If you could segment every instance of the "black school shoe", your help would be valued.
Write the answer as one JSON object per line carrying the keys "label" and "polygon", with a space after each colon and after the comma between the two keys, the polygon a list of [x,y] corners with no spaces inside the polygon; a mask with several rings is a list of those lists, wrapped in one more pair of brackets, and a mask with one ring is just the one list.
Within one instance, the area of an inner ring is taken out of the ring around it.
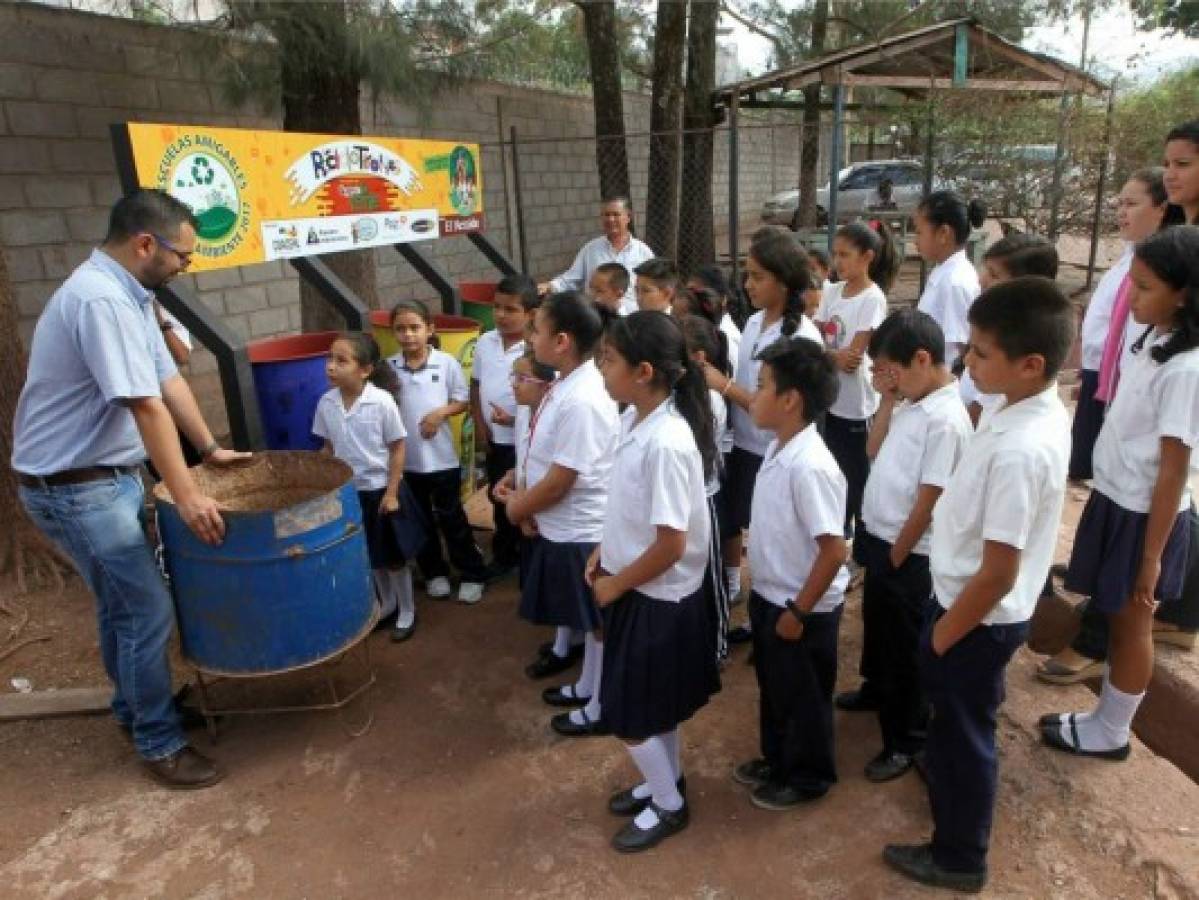
{"label": "black school shoe", "polygon": [[[638,798],[633,795],[633,787],[610,795],[608,803],[608,808],[611,813],[618,816],[637,816],[651,803],[651,798]],[[687,791],[685,774],[676,783],[676,787],[685,799]]]}
{"label": "black school shoe", "polygon": [[865,767],[864,774],[869,781],[876,783],[883,783],[901,776],[914,767],[914,756],[901,752],[884,750],[874,757]]}
{"label": "black school shoe", "polygon": [[677,811],[666,811],[651,803],[649,805],[658,817],[658,823],[650,829],[644,830],[638,827],[634,822],[630,822],[613,837],[612,844],[617,851],[624,853],[634,853],[650,849],[665,839],[685,829],[689,823],[689,809],[685,801],[683,806]]}
{"label": "black school shoe", "polygon": [[1049,717],[1042,717],[1041,724],[1042,741],[1047,746],[1056,750],[1074,755],[1116,761],[1125,761],[1131,753],[1131,744],[1127,743],[1120,747],[1106,750],[1089,750],[1081,748],[1078,744],[1079,739],[1073,714],[1068,714],[1063,722],[1070,728],[1072,740],[1068,740],[1061,734],[1061,722],[1055,722]]}
{"label": "black school shoe", "polygon": [[[585,647],[584,643],[570,645],[568,651],[567,658],[574,660],[580,660],[584,653]],[[547,656],[553,654],[553,641],[547,641],[538,646],[538,656]]]}
{"label": "black school shoe", "polygon": [[571,713],[561,713],[552,717],[550,721],[551,728],[558,734],[565,737],[605,736],[611,734],[611,729],[601,720],[593,721],[587,718],[586,714],[582,713],[585,723],[580,725],[571,720]]}
{"label": "black school shoe", "polygon": [[888,845],[884,848],[883,855],[884,860],[889,866],[910,879],[931,886],[967,893],[979,893],[987,882],[987,870],[978,873],[952,872],[941,868],[933,859],[931,843],[916,845]]}
{"label": "black school shoe", "polygon": [[[551,706],[558,707],[572,708],[586,705],[589,701],[590,697],[575,696],[573,683],[544,689],[542,693],[543,702]],[[565,692],[566,688],[570,688],[570,693]]]}
{"label": "black school shoe", "polygon": [[733,770],[732,777],[735,782],[748,787],[756,788],[768,783],[771,776],[771,768],[764,758],[755,758],[739,765]]}
{"label": "black school shoe", "polygon": [[539,680],[561,673],[573,667],[576,663],[579,657],[570,655],[561,658],[551,652],[544,655],[539,655],[537,659],[525,668],[525,673],[530,679]]}
{"label": "black school shoe", "polygon": [[392,642],[399,643],[406,641],[411,638],[415,631],[417,622],[415,615],[410,625],[406,626],[400,626],[396,625],[391,632],[390,639]]}
{"label": "black school shoe", "polygon": [[848,712],[870,712],[879,710],[879,703],[876,697],[867,690],[860,688],[859,689],[842,692],[836,695],[834,702],[837,709]]}
{"label": "black school shoe", "polygon": [[751,802],[757,807],[772,811],[785,811],[808,802],[821,798],[827,793],[827,789],[815,790],[798,788],[792,785],[773,782],[769,782],[755,788],[751,794]]}

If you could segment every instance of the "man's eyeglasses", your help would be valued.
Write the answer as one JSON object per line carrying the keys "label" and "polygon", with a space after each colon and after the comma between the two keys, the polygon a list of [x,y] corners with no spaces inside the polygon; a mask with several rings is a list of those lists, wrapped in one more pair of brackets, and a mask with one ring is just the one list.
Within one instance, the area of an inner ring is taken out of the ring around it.
{"label": "man's eyeglasses", "polygon": [[509,375],[511,385],[515,386],[521,384],[526,384],[543,385],[548,383],[545,380],[531,375],[526,375],[514,372]]}
{"label": "man's eyeglasses", "polygon": [[172,243],[155,233],[150,232],[151,235],[159,245],[173,253],[177,258],[182,266],[189,266],[194,251],[182,251],[175,247]]}

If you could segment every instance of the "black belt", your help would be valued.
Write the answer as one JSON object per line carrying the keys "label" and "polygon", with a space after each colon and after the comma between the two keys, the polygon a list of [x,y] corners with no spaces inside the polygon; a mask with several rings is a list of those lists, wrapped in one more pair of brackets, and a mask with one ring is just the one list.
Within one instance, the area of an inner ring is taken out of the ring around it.
{"label": "black belt", "polygon": [[16,472],[19,483],[24,486],[34,488],[41,488],[81,484],[110,478],[124,474],[135,473],[137,466],[93,466],[68,470],[44,476],[35,476],[20,472]]}

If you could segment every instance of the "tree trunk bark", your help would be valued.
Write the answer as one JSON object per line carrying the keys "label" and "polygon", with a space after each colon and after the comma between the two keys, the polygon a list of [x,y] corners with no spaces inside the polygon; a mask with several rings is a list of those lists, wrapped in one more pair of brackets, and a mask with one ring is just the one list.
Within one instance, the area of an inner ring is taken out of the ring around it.
{"label": "tree trunk bark", "polygon": [[[17,480],[10,463],[13,447],[13,430],[16,407],[25,378],[26,358],[19,335],[17,310],[9,281],[5,257],[0,249],[0,522],[4,523],[0,546],[0,574],[10,573],[15,577],[18,596],[27,592],[32,582],[46,582],[58,589],[63,586],[63,577],[69,570],[69,563],[42,535],[29,520],[17,496]],[[16,615],[6,608],[0,597],[0,612]]]}
{"label": "tree trunk bark", "polygon": [[720,6],[715,2],[696,2],[691,5],[683,118],[683,129],[682,189],[679,215],[678,264],[685,277],[715,259],[714,216],[712,184],[714,119],[711,96],[715,86],[716,32]]}
{"label": "tree trunk bark", "polygon": [[583,14],[591,77],[595,126],[597,171],[599,179],[601,199],[620,196],[629,197],[630,191],[621,81],[620,49],[614,0],[577,0]]}
{"label": "tree trunk bark", "polygon": [[646,241],[658,255],[673,258],[677,255],[679,173],[679,131],[682,102],[682,67],[687,28],[688,3],[684,0],[662,0],[658,4],[654,39],[647,208]]}
{"label": "tree trunk bark", "polygon": [[[351,135],[361,133],[360,94],[361,73],[357,69],[349,52],[346,17],[348,12],[344,1],[295,3],[287,17],[280,17],[275,31],[280,47],[283,130]],[[374,251],[363,250],[322,255],[322,259],[370,308],[378,308]],[[303,332],[345,329],[345,319],[309,285],[301,281],[301,322]],[[323,35],[324,56],[314,53],[313,34]],[[344,54],[340,59],[329,58],[335,54]]]}
{"label": "tree trunk bark", "polygon": [[[804,108],[802,121],[798,218],[800,227],[812,227],[817,225],[816,196],[818,176],[820,137],[820,87],[817,83],[804,89]],[[829,0],[816,0],[813,11],[812,29],[809,58],[820,57],[824,49],[829,13]]]}

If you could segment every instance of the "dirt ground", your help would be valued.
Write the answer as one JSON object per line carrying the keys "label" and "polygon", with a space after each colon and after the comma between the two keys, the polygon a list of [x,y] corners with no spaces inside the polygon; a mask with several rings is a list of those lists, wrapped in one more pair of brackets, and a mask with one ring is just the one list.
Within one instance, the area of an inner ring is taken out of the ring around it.
{"label": "dirt ground", "polygon": [[[0,872],[7,897],[650,897],[921,897],[930,893],[891,875],[879,857],[884,842],[923,839],[930,826],[922,785],[914,775],[877,787],[860,774],[879,741],[873,717],[838,713],[839,783],[825,799],[784,815],[757,810],[728,776],[733,764],[756,753],[756,688],[742,648],[724,673],[724,690],[682,730],[693,817],[690,829],[649,854],[622,858],[607,843],[621,823],[604,809],[608,794],[633,782],[634,770],[615,738],[561,739],[547,729],[550,712],[521,670],[544,635],[516,619],[516,585],[510,579],[492,588],[477,608],[419,598],[419,631],[409,644],[392,645],[381,632],[370,639],[378,682],[368,699],[376,720],[367,735],[353,740],[343,730],[361,721],[361,703],[345,711],[230,719],[214,747],[202,731],[193,737],[229,771],[219,787],[188,794],[162,790],[144,778],[126,741],[107,716],[6,724],[0,728]],[[1085,688],[1048,689],[1031,679],[1032,655],[1023,650],[1009,674],[1009,700],[1001,716],[1002,786],[992,851],[990,897],[1194,897],[1199,881],[1193,864],[1199,787],[1141,745],[1122,767],[1071,760],[1039,748],[1034,725],[1039,712],[1088,703]],[[29,634],[51,633],[54,640],[28,648],[0,666],[0,690],[17,674],[44,688],[102,684],[89,600],[76,579],[64,597],[31,597]],[[840,683],[853,685],[860,646],[859,600],[853,596],[843,625]],[[251,685],[261,700],[304,691],[301,681]]]}

